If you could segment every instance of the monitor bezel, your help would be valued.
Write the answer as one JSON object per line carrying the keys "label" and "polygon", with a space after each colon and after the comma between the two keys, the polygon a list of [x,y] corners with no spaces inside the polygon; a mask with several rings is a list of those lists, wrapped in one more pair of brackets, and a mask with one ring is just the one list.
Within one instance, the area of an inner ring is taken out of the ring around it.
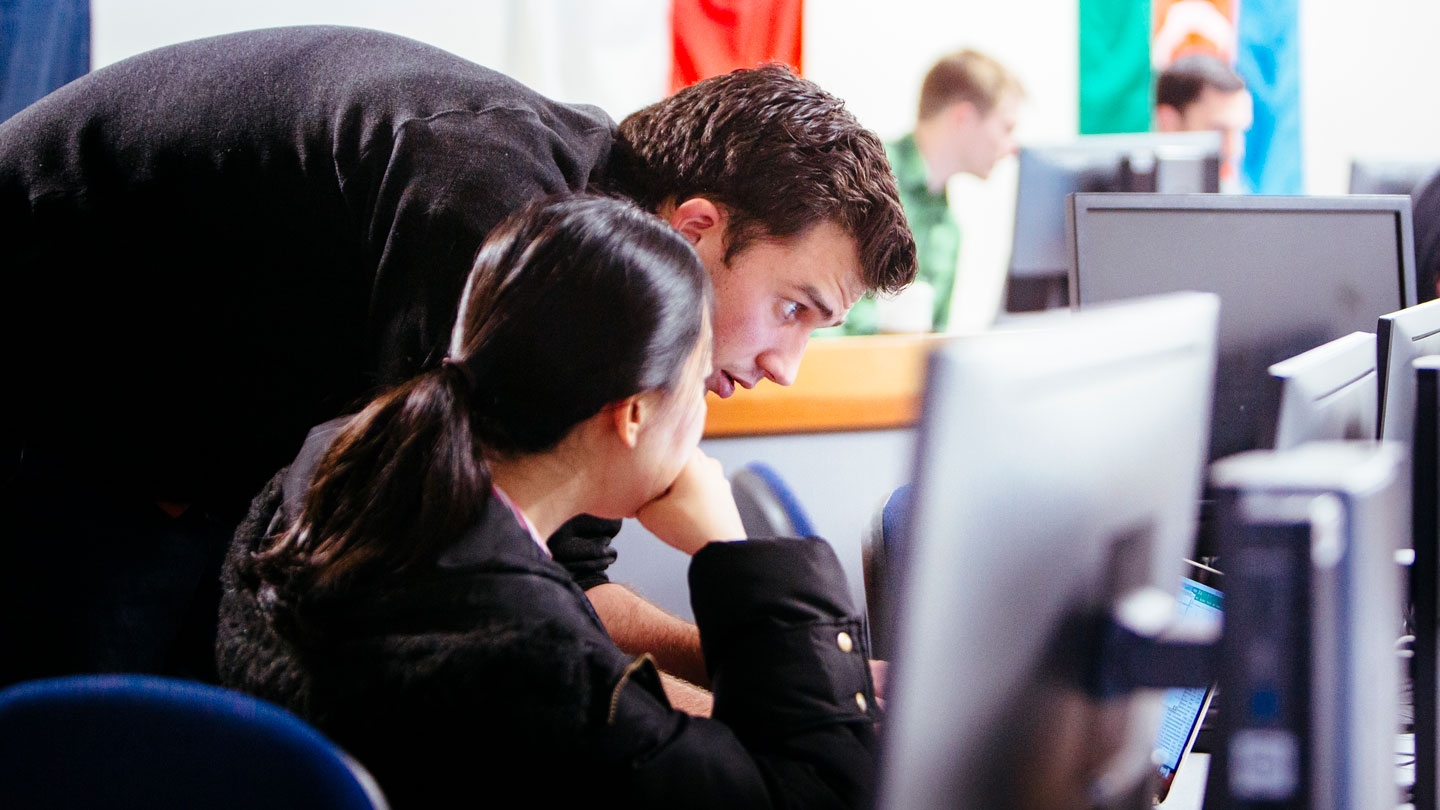
{"label": "monitor bezel", "polygon": [[[1354,157],[1350,162],[1347,189],[1348,194],[1403,194],[1413,197],[1422,183],[1440,169],[1440,158],[1428,159],[1399,159],[1364,157]],[[1357,186],[1363,189],[1368,185],[1371,189],[1357,191]],[[1384,188],[1398,189],[1404,190],[1379,190]]]}
{"label": "monitor bezel", "polygon": [[1069,254],[1068,284],[1071,309],[1080,309],[1082,281],[1079,260],[1088,239],[1080,221],[1089,217],[1091,212],[1125,210],[1325,212],[1330,211],[1365,211],[1386,212],[1394,214],[1400,254],[1398,258],[1402,310],[1418,303],[1413,225],[1410,197],[1402,195],[1335,195],[1313,196],[1216,194],[1166,194],[1123,192],[1085,192],[1070,194],[1066,208],[1066,229]]}
{"label": "monitor bezel", "polygon": [[[1405,440],[1413,434],[1413,425],[1415,398],[1414,390],[1415,378],[1410,367],[1411,362],[1420,357],[1440,353],[1440,299],[1433,299],[1379,317],[1377,325],[1377,370],[1380,396],[1377,435],[1383,439]],[[1415,347],[1416,342],[1435,337],[1434,352]],[[1402,388],[1410,393],[1400,409],[1391,408]],[[1391,369],[1398,369],[1398,375]]]}
{"label": "monitor bezel", "polygon": [[[1379,394],[1376,334],[1372,332],[1356,331],[1274,364],[1268,370],[1279,389],[1279,411],[1268,445],[1277,450],[1289,449],[1310,440],[1375,439],[1378,434]],[[1360,419],[1365,436],[1329,435],[1316,423],[1333,417],[1335,397],[1344,395],[1340,406],[1361,408]]]}
{"label": "monitor bezel", "polygon": [[[1418,300],[1412,212],[1409,197],[1391,195],[1283,196],[1208,194],[1083,193],[1071,195],[1066,209],[1071,261],[1069,281],[1070,309],[1079,312],[1107,301],[1085,301],[1088,290],[1092,298],[1099,279],[1106,278],[1108,267],[1093,259],[1109,235],[1098,223],[1116,212],[1128,212],[1140,219],[1150,214],[1192,215],[1197,219],[1231,216],[1250,220],[1245,230],[1263,229],[1268,214],[1364,214],[1380,218],[1393,241],[1387,240],[1387,275],[1374,274],[1375,284],[1386,283],[1384,298],[1375,309],[1406,308]],[[1273,423],[1278,413],[1278,400],[1262,398],[1274,393],[1263,367],[1246,368],[1244,381],[1226,374],[1234,369],[1225,359],[1246,356],[1246,364],[1261,357],[1236,352],[1237,341],[1249,339],[1228,327],[1225,308],[1222,303],[1221,350],[1221,375],[1212,427],[1211,462],[1231,453],[1267,448],[1266,439],[1273,439]],[[1272,363],[1355,329],[1371,329],[1381,311],[1342,328],[1334,324],[1307,346],[1298,343],[1287,353],[1262,358]],[[1225,283],[1207,283],[1198,275],[1193,285],[1176,285],[1180,288],[1225,290]],[[1202,545],[1207,551],[1211,534],[1208,516],[1202,518]],[[1278,313],[1286,303],[1282,295],[1275,304]],[[1152,284],[1146,292],[1159,292]],[[1241,401],[1249,396],[1249,408]]]}

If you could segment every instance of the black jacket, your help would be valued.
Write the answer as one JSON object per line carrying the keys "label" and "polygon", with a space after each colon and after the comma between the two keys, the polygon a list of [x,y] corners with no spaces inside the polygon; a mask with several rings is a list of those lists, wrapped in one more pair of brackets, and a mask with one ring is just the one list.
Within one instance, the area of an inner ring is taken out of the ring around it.
{"label": "black jacket", "polygon": [[407,379],[443,352],[465,278],[484,235],[520,204],[548,194],[584,190],[602,180],[615,138],[614,121],[597,107],[556,103],[505,76],[435,47],[391,34],[355,28],[307,26],[236,33],[168,46],[102,68],[73,82],[0,124],[0,302],[0,347],[10,385],[27,393],[0,404],[0,430],[20,430],[29,454],[44,453],[94,485],[142,499],[197,504],[236,522],[270,474],[293,457],[310,427],[352,409],[379,386]]}
{"label": "black jacket", "polygon": [[697,719],[670,708],[649,658],[631,659],[614,646],[582,591],[563,568],[549,560],[505,506],[492,498],[484,517],[444,553],[435,568],[323,606],[323,630],[306,635],[276,631],[286,609],[270,587],[243,573],[242,559],[295,514],[326,436],[315,434],[300,458],[256,499],[226,566],[218,660],[223,682],[286,706],[315,724],[370,768],[396,807],[490,806],[502,793],[517,797],[516,806],[549,807],[571,802],[635,808],[857,807],[868,802],[875,774],[874,697],[862,620],[850,603],[845,577],[832,548],[816,538],[711,543],[695,555],[690,571],[692,602],[714,689],[714,719]]}

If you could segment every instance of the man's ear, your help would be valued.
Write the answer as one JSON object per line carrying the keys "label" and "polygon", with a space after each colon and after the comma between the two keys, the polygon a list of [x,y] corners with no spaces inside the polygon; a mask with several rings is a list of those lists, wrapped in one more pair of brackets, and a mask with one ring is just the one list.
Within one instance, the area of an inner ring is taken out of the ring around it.
{"label": "man's ear", "polygon": [[693,197],[684,201],[671,212],[669,221],[691,244],[705,269],[713,275],[726,264],[727,230],[728,216],[724,208],[703,197]]}
{"label": "man's ear", "polygon": [[981,120],[982,117],[975,103],[968,100],[963,100],[955,102],[949,112],[952,124],[958,129],[963,129],[972,125]]}
{"label": "man's ear", "polygon": [[1169,104],[1158,104],[1154,109],[1155,129],[1160,132],[1178,132],[1183,130],[1183,117],[1179,109]]}
{"label": "man's ear", "polygon": [[684,235],[692,245],[698,245],[705,236],[709,235],[719,238],[723,233],[726,217],[722,209],[713,202],[703,197],[692,197],[677,205],[669,217],[669,223]]}
{"label": "man's ear", "polygon": [[633,448],[637,445],[642,424],[648,418],[650,405],[644,398],[643,394],[634,394],[614,404],[611,413],[612,424],[616,436],[626,447]]}

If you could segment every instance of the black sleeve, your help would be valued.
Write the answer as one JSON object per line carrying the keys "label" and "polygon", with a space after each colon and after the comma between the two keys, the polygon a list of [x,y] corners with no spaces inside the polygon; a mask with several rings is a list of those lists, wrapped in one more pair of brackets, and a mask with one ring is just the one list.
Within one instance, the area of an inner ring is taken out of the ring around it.
{"label": "black sleeve", "polygon": [[581,588],[585,590],[610,581],[606,571],[619,555],[611,546],[611,542],[621,528],[621,521],[604,519],[587,515],[581,515],[564,524],[549,539],[547,544],[556,562],[565,567]]}
{"label": "black sleeve", "polygon": [[694,556],[690,570],[692,599],[715,689],[714,719],[692,717],[668,708],[654,667],[645,658],[630,666],[609,700],[602,748],[623,760],[624,788],[636,807],[734,808],[865,808],[873,795],[876,772],[875,710],[861,619],[851,606],[843,570],[831,547],[820,539],[770,539],[709,544]]}
{"label": "black sleeve", "polygon": [[743,736],[768,737],[789,735],[799,728],[820,723],[867,726],[876,719],[876,704],[869,672],[868,641],[860,614],[852,606],[843,570],[831,546],[819,538],[798,539],[756,539],[733,543],[710,543],[697,552],[690,567],[691,600],[715,697],[715,714]]}
{"label": "black sleeve", "polygon": [[[715,690],[714,719],[671,715],[669,737],[634,763],[636,793],[643,797],[688,796],[686,807],[741,807],[849,808],[866,806],[873,795],[876,773],[875,704],[860,616],[852,608],[843,571],[830,545],[814,538],[711,543],[694,556],[689,570],[693,604]],[[650,690],[624,689],[613,704],[616,720],[638,720]]]}
{"label": "black sleeve", "polygon": [[[527,202],[560,193],[584,190],[608,154],[613,124],[600,112],[587,119],[581,109],[556,106],[545,115],[522,106],[498,106],[475,112],[457,110],[422,121],[409,121],[400,129],[378,193],[367,242],[378,263],[372,302],[373,335],[381,380],[402,380],[439,359],[448,340],[462,289],[482,241],[503,218]],[[569,119],[557,118],[566,109],[574,113]]]}
{"label": "black sleeve", "polygon": [[852,605],[844,572],[831,546],[819,538],[800,539],[763,539],[729,543],[710,543],[697,552],[690,567],[691,600],[714,693],[713,717],[729,726],[750,750],[766,752],[756,760],[778,807],[863,807],[872,797],[876,778],[876,702],[869,668],[868,642],[861,615]]}

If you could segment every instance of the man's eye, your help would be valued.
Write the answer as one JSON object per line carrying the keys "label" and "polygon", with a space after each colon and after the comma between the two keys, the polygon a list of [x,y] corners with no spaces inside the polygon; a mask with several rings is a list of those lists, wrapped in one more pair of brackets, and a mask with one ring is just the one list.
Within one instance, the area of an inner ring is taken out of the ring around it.
{"label": "man's eye", "polygon": [[800,310],[800,306],[797,302],[791,301],[784,301],[781,306],[781,312],[783,319],[790,320],[798,316]]}

